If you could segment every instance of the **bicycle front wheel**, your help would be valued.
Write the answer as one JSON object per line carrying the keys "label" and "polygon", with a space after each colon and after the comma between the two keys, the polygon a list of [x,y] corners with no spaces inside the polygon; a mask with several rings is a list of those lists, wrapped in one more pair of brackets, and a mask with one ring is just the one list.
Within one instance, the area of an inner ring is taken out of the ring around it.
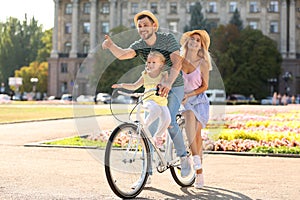
{"label": "bicycle front wheel", "polygon": [[142,190],[146,182],[149,175],[149,164],[151,160],[150,156],[149,146],[147,140],[144,136],[143,132],[134,124],[126,123],[118,126],[112,133],[109,139],[106,147],[105,158],[105,171],[107,180],[111,188],[116,195],[122,198],[126,199],[131,198],[135,198]]}

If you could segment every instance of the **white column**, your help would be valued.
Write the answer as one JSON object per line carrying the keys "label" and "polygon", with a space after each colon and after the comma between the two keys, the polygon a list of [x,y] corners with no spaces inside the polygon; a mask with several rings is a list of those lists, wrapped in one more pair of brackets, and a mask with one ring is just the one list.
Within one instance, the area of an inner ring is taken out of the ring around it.
{"label": "white column", "polygon": [[91,8],[90,21],[90,26],[91,24],[90,31],[90,52],[92,53],[94,50],[97,44],[95,43],[97,43],[96,39],[97,23],[97,0],[90,0],[91,4]]}
{"label": "white column", "polygon": [[261,2],[261,4],[259,8],[260,8],[261,17],[260,18],[261,23],[260,24],[262,25],[258,25],[258,28],[261,29],[261,30],[265,36],[266,34],[267,36],[268,32],[269,28],[268,30],[267,20],[268,22],[267,17],[268,13],[267,12],[267,6],[266,2]]}
{"label": "white column", "polygon": [[289,52],[288,57],[294,59],[296,58],[296,43],[295,39],[296,35],[296,28],[295,30],[296,25],[295,18],[296,20],[295,11],[295,0],[290,0],[290,14],[289,18],[290,22],[289,27]]}
{"label": "white column", "polygon": [[117,26],[118,13],[117,8],[117,0],[109,0],[110,4],[110,16],[109,14],[110,18],[109,16],[110,19],[109,24],[110,22],[110,27],[112,28]]}
{"label": "white column", "polygon": [[50,57],[53,58],[58,58],[58,22],[59,10],[59,6],[60,0],[53,0],[55,5],[54,6],[54,23],[52,39],[52,47],[53,45]]}
{"label": "white column", "polygon": [[281,44],[280,42],[281,49],[281,53],[283,58],[286,58],[287,50],[287,4],[286,0],[282,0],[281,9],[281,18],[280,25],[281,29],[280,34],[280,38]]}
{"label": "white column", "polygon": [[72,4],[73,2],[72,8],[73,6],[72,13],[72,45],[70,53],[70,57],[75,58],[77,57],[78,49],[78,14],[79,0],[71,0]]}

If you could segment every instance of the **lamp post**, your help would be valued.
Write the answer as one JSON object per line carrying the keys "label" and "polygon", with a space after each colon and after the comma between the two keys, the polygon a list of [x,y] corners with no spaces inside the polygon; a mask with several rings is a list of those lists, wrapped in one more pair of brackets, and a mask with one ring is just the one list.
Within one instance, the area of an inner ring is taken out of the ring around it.
{"label": "lamp post", "polygon": [[268,81],[270,85],[270,88],[271,96],[273,96],[275,85],[276,87],[277,82],[277,78],[269,78]]}
{"label": "lamp post", "polygon": [[285,84],[285,91],[287,95],[289,95],[290,89],[289,84],[288,86],[288,82],[291,78],[292,80],[292,73],[287,71],[282,75],[282,79],[284,80]]}
{"label": "lamp post", "polygon": [[31,78],[30,81],[33,85],[33,86],[32,90],[34,95],[34,100],[36,96],[36,85],[38,81],[38,78]]}

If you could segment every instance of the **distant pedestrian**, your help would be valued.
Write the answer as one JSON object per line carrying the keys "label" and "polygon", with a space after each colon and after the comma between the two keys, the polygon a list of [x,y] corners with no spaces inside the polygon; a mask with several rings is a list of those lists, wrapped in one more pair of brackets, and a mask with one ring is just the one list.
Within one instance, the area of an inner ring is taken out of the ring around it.
{"label": "distant pedestrian", "polygon": [[273,94],[272,101],[272,105],[277,105],[277,92],[274,92]]}

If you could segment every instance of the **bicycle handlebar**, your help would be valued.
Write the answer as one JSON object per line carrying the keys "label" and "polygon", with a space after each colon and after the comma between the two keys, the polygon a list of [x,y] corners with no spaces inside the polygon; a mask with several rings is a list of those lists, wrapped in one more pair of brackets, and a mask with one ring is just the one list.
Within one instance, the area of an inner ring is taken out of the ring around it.
{"label": "bicycle handlebar", "polygon": [[136,98],[143,96],[148,93],[151,92],[156,91],[157,93],[158,88],[152,88],[148,90],[147,90],[142,93],[129,93],[121,91],[118,91],[118,93],[123,95],[133,97],[138,97]]}

